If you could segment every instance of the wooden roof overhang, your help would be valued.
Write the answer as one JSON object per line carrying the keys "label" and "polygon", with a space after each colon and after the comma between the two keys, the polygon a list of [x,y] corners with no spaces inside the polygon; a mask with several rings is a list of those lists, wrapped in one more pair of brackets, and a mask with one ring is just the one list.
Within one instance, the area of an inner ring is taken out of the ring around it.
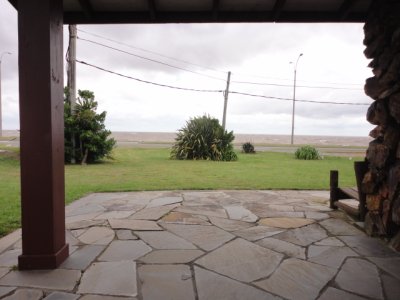
{"label": "wooden roof overhang", "polygon": [[8,0],[18,11],[19,100],[21,139],[21,195],[22,253],[18,259],[20,269],[49,269],[58,267],[70,254],[65,234],[65,186],[64,171],[63,46],[63,24],[107,24],[130,23],[192,23],[243,22],[365,22],[371,3],[379,0],[35,0]]}
{"label": "wooden roof overhang", "polygon": [[[130,23],[195,23],[258,22],[364,22],[369,8],[373,0],[63,0],[64,24],[107,24]],[[18,10],[18,0],[8,0],[14,7]]]}

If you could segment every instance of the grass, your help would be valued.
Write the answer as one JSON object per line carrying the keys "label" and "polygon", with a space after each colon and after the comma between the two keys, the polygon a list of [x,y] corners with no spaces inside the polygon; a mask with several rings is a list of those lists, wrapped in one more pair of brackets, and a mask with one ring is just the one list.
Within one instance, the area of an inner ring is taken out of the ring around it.
{"label": "grass", "polygon": [[[340,171],[340,184],[344,186],[355,186],[355,181],[353,167],[353,161],[347,158],[333,157],[326,156],[324,160],[312,161],[295,160],[293,154],[283,153],[260,152],[255,155],[249,155],[238,153],[239,160],[235,162],[181,161],[169,160],[169,149],[157,149],[127,148],[116,148],[114,155],[115,160],[87,166],[73,165],[66,166],[66,204],[91,192],[120,191],[159,190],[203,189],[329,189],[329,172],[332,168]],[[19,226],[20,205],[19,166],[18,154],[16,149],[7,148],[8,152],[0,152],[0,236]]]}

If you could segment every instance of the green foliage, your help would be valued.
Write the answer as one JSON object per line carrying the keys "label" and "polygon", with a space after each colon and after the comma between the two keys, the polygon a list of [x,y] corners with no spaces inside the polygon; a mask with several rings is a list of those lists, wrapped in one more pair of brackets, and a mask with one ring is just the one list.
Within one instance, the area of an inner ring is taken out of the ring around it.
{"label": "green foliage", "polygon": [[317,149],[311,146],[307,145],[305,146],[303,146],[297,149],[295,153],[295,157],[296,159],[311,160],[317,160],[321,159],[321,157]]}
{"label": "green foliage", "polygon": [[255,154],[256,152],[254,146],[251,142],[247,142],[242,145],[242,152],[248,154]]}
{"label": "green foliage", "polygon": [[[73,155],[77,163],[83,164],[96,162],[104,158],[111,158],[111,153],[116,143],[114,139],[109,137],[111,132],[105,129],[105,124],[106,112],[98,113],[96,112],[98,104],[95,100],[94,92],[86,90],[79,90],[78,93],[79,96],[72,115],[71,108],[67,91],[65,89],[64,110],[65,133],[64,137],[65,143],[65,162],[71,163]],[[73,143],[74,136],[74,145]]]}
{"label": "green foliage", "polygon": [[229,132],[223,129],[219,123],[218,119],[205,115],[201,117],[196,117],[186,122],[186,126],[179,130],[170,155],[172,159],[187,160],[202,160],[225,161],[237,161],[237,156],[233,149],[232,141],[234,140],[234,136],[233,131]]}

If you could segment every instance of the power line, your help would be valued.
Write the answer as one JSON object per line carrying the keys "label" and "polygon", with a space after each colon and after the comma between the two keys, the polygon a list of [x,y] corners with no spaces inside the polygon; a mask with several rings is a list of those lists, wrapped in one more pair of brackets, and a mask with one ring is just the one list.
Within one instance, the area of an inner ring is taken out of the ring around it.
{"label": "power line", "polygon": [[[197,92],[214,93],[224,93],[224,90],[220,90],[198,89],[190,88],[173,86],[154,82],[141,79],[126,75],[113,71],[79,60],[75,61],[79,63],[102,71],[122,77],[144,83],[173,89],[189,91]],[[324,104],[347,105],[357,105],[361,106],[366,105],[371,105],[367,103],[347,102],[320,101],[312,100],[304,100],[296,99],[295,102],[302,102]],[[235,91],[229,91],[229,93],[247,96],[262,98],[277,100],[284,101],[293,101],[293,99],[288,98],[260,95]]]}
{"label": "power line", "polygon": [[[246,77],[262,78],[263,79],[274,80],[289,81],[293,81],[293,79],[286,78],[282,78],[270,77],[258,75],[247,74],[237,73],[232,73],[235,75]],[[317,81],[299,80],[297,81],[302,82],[309,82],[322,84],[341,85],[359,86],[363,86],[363,84],[353,83],[343,83],[333,82]]]}
{"label": "power line", "polygon": [[198,75],[221,81],[225,81],[225,79],[220,78],[201,73],[191,70],[173,65],[153,59],[139,55],[123,50],[113,47],[94,41],[78,37],[78,39],[84,41],[100,46],[129,55],[138,58],[156,63],[173,68],[192,73]]}
{"label": "power line", "polygon": [[[286,87],[293,88],[293,85],[280,84],[268,83],[253,82],[241,81],[232,81],[232,83],[245,84],[256,85],[271,86]],[[360,88],[353,88],[337,87],[317,86],[312,86],[296,85],[296,87],[308,88],[319,89],[325,89],[344,90],[363,90]]]}
{"label": "power line", "polygon": [[117,44],[125,46],[130,48],[148,53],[149,53],[172,60],[183,63],[191,65],[212,71],[226,74],[227,72],[219,70],[209,67],[207,67],[197,64],[184,60],[165,55],[154,51],[142,48],[125,43],[100,35],[93,33],[88,32],[84,30],[79,29],[77,30],[86,34],[106,40]]}
{"label": "power line", "polygon": [[[80,29],[78,31],[121,45],[137,50],[156,55],[162,57],[198,67],[209,70],[226,74],[227,72],[204,66],[169,56],[153,51],[138,47],[106,37]],[[143,59],[147,60],[174,68],[193,73],[198,75],[203,76],[222,81],[225,81],[225,79],[216,77],[201,73],[191,70],[176,66],[156,60],[138,55],[94,41],[78,37],[78,39],[98,45]],[[339,87],[319,86],[297,85],[297,87],[305,88],[324,89],[351,90],[364,90],[361,88]],[[276,86],[281,87],[292,87],[292,85],[281,84],[267,83],[254,82],[242,81],[232,81],[232,83],[246,84],[257,85]],[[235,72],[231,75],[236,75],[243,76],[263,78],[267,79],[278,80],[292,81],[292,79],[276,78],[267,77],[256,75],[250,75],[240,74]],[[314,83],[318,83],[338,85],[359,85],[361,84],[343,83],[321,82],[313,81]]]}
{"label": "power line", "polygon": [[[340,102],[326,101],[306,100],[296,99],[295,102],[318,103],[316,104],[327,104],[346,105],[359,105],[357,106],[371,105],[367,103],[351,102]],[[283,101],[293,101],[293,99],[287,98],[268,96],[260,95],[248,93],[234,91],[230,91],[230,93],[235,94],[247,96],[263,98],[278,100]]]}
{"label": "power line", "polygon": [[137,78],[126,75],[113,71],[82,61],[78,60],[75,61],[79,63],[102,71],[116,75],[122,77],[140,82],[168,88],[181,90],[198,92],[217,93],[221,93],[224,91],[222,90],[213,90],[197,89],[181,87],[173,86],[149,81]]}

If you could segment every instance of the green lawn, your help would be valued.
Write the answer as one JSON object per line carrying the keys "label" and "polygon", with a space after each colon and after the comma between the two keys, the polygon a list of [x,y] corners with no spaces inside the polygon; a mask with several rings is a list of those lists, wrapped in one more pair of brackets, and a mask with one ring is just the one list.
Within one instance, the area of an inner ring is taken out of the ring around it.
{"label": "green lawn", "polygon": [[[329,189],[329,170],[336,169],[340,171],[340,184],[344,186],[355,186],[355,181],[353,169],[353,161],[347,158],[327,157],[323,160],[315,161],[305,161],[295,160],[292,154],[265,152],[260,152],[254,155],[238,154],[239,158],[237,162],[181,161],[169,160],[169,149],[164,149],[117,148],[114,153],[114,160],[99,164],[84,166],[66,166],[66,202],[68,203],[91,192],[114,191],[161,190],[198,189]],[[0,236],[19,226],[19,198],[20,194],[19,179],[19,162],[15,155],[5,155],[0,153]]]}

